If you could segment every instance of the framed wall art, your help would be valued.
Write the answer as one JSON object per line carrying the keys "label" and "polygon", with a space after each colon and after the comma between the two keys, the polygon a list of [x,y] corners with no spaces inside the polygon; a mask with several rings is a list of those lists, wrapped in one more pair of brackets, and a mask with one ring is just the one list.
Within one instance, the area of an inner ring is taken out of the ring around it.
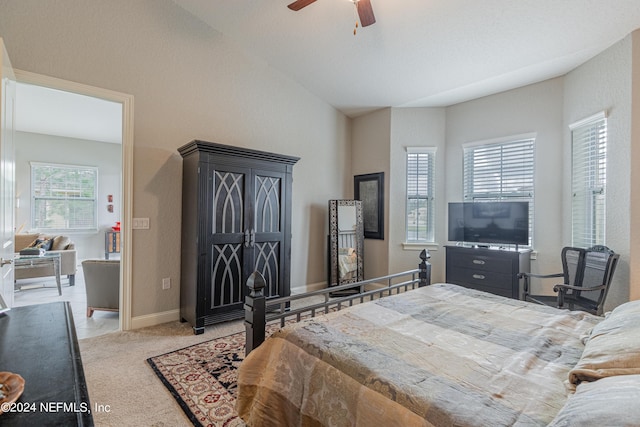
{"label": "framed wall art", "polygon": [[364,237],[374,239],[384,239],[384,172],[379,172],[354,176],[354,199],[362,201],[362,208],[364,228]]}

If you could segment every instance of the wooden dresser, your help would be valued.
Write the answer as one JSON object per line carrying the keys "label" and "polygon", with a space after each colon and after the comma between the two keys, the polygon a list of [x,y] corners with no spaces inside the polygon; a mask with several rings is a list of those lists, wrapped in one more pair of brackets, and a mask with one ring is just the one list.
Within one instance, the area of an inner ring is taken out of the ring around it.
{"label": "wooden dresser", "polygon": [[0,415],[0,426],[94,426],[87,388],[71,310],[68,302],[55,302],[51,303],[14,308],[0,316],[0,371],[8,371],[22,376],[25,381],[24,391],[14,406],[7,412]]}
{"label": "wooden dresser", "polygon": [[531,249],[514,251],[485,248],[477,248],[458,246],[446,246],[446,282],[455,284],[515,299],[520,299],[520,281],[517,276],[519,272],[530,272],[530,257]]}

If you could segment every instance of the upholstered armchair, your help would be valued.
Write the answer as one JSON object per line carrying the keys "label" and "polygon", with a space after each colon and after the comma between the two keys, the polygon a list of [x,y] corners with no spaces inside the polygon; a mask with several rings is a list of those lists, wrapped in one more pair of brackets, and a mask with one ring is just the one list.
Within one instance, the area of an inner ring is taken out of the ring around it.
{"label": "upholstered armchair", "polygon": [[82,262],[83,275],[84,275],[87,300],[87,317],[92,317],[94,310],[119,311],[120,270],[120,260],[97,260],[86,260]]}

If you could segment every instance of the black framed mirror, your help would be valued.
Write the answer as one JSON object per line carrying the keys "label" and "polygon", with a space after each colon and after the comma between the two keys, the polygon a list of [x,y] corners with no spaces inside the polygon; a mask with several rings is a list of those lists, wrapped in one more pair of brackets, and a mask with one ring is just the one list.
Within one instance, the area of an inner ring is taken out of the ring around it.
{"label": "black framed mirror", "polygon": [[329,286],[337,286],[350,283],[354,283],[364,279],[363,259],[364,251],[364,235],[362,211],[362,203],[357,200],[329,200],[329,226],[328,247],[329,251],[328,262],[328,280]]}

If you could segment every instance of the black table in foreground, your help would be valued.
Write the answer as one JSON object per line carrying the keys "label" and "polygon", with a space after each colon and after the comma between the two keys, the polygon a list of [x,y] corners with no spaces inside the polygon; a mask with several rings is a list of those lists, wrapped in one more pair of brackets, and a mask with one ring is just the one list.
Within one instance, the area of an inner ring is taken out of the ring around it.
{"label": "black table in foreground", "polygon": [[24,393],[14,404],[5,407],[0,417],[0,426],[93,426],[92,408],[90,403],[71,310],[68,302],[51,303],[15,308],[0,315],[0,371],[8,371],[22,376],[25,381]]}

